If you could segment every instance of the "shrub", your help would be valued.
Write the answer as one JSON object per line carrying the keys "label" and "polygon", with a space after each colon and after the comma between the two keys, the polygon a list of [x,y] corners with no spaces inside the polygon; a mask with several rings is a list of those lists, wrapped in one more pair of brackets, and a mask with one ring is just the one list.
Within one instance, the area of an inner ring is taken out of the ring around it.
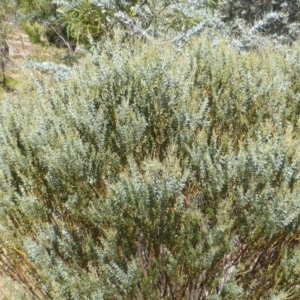
{"label": "shrub", "polygon": [[117,34],[114,41],[108,40],[94,49],[94,54],[75,66],[69,79],[59,82],[47,77],[16,98],[12,97],[1,104],[0,123],[0,230],[1,260],[10,276],[22,283],[30,294],[38,299],[270,299],[282,297],[298,299],[300,294],[298,282],[300,210],[299,201],[299,102],[298,49],[283,54],[269,51],[261,55],[249,54],[241,55],[221,42],[215,47],[205,39],[194,40],[179,50],[171,44],[161,41],[127,41]]}

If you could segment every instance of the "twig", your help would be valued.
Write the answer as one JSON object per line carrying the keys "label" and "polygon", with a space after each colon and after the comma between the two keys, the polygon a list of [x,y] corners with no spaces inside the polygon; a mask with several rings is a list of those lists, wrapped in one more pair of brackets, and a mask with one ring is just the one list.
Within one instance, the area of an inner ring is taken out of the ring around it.
{"label": "twig", "polygon": [[11,49],[12,49],[13,52],[16,53],[18,52],[18,49],[14,48],[8,41],[6,38],[5,40],[4,40],[7,46]]}
{"label": "twig", "polygon": [[71,55],[72,53],[72,49],[69,42],[61,35],[57,32],[53,26],[51,26],[51,28],[62,40],[66,45],[68,48]]}
{"label": "twig", "polygon": [[19,36],[21,40],[22,46],[24,53],[24,58],[28,58],[27,57],[25,49],[25,46],[23,40],[23,38],[20,33]]}

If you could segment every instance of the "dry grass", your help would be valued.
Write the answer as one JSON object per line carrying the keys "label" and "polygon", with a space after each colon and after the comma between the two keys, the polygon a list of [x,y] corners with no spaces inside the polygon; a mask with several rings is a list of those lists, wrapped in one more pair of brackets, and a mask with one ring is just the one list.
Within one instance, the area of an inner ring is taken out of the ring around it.
{"label": "dry grass", "polygon": [[29,297],[21,286],[17,283],[13,282],[14,281],[7,277],[1,277],[0,275],[0,300],[13,300],[30,299]]}

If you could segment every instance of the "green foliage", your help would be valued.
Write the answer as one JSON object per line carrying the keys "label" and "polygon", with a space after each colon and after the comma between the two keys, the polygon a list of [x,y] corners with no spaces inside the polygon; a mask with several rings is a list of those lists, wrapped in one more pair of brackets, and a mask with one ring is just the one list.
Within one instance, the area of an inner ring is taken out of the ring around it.
{"label": "green foliage", "polygon": [[[218,10],[222,19],[227,25],[227,26],[232,28],[232,31],[236,31],[238,27],[243,27],[238,30],[247,31],[247,26],[251,26],[251,34],[259,34],[267,36],[276,41],[282,43],[291,43],[298,39],[300,34],[299,25],[299,12],[300,8],[299,1],[291,0],[261,1],[233,0],[230,0],[219,3]],[[241,25],[241,21],[245,21],[245,25]]]}
{"label": "green foliage", "polygon": [[55,9],[55,5],[51,3],[53,2],[52,1],[44,0],[16,0],[17,9],[18,9],[22,16],[25,16],[31,20],[35,21],[38,20],[42,20],[46,18],[53,13],[54,13]]}
{"label": "green foliage", "polygon": [[150,0],[146,1],[138,0],[131,1],[99,0],[80,0],[76,1],[66,0],[39,1],[25,0],[17,0],[16,4],[19,20],[23,22],[29,22],[31,26],[38,23],[44,35],[50,44],[75,48],[75,43],[90,48],[94,42],[99,42],[107,36],[112,37],[116,27],[126,30],[129,36],[139,35],[145,39],[160,37],[168,39],[189,39],[185,36],[198,34],[205,28],[211,28],[218,29],[211,33],[215,37],[228,37],[234,46],[246,51],[267,44],[271,41],[280,44],[288,44],[296,41],[300,35],[299,14],[300,7],[298,1],[293,0],[263,1],[229,0],[208,0],[194,1],[184,0],[164,1]]}
{"label": "green foliage", "polygon": [[28,35],[29,38],[32,43],[41,43],[42,41],[43,32],[43,28],[36,22],[32,24],[28,21],[23,24],[23,28],[24,32]]}
{"label": "green foliage", "polygon": [[283,54],[269,50],[264,53],[239,54],[221,41],[217,46],[204,39],[193,40],[181,49],[159,39],[146,42],[125,39],[123,34],[115,33],[114,37],[93,48],[94,53],[87,57],[60,81],[53,77],[56,66],[58,74],[63,71],[54,64],[39,66],[50,72],[23,93],[1,103],[0,124],[0,260],[7,265],[7,274],[23,283],[30,296],[42,299],[283,299],[299,299],[299,234],[300,230],[299,181],[300,162],[299,149],[299,51],[296,47]]}
{"label": "green foliage", "polygon": [[[176,1],[143,1],[139,0],[129,1],[117,1],[111,0],[107,1],[95,0],[63,1],[56,0],[48,1],[41,0],[37,1],[25,0],[20,0],[16,2],[21,20],[28,22],[32,25],[37,21],[43,28],[43,32],[50,43],[59,44],[58,40],[65,40],[64,42],[80,43],[86,46],[90,46],[95,42],[101,41],[104,36],[109,36],[113,34],[113,29],[120,27],[127,30],[130,35],[141,34],[147,37],[165,35],[167,33],[173,35],[180,32],[184,32],[199,23],[201,19],[199,13],[199,5],[189,1],[178,0]],[[200,6],[214,10],[218,1],[211,1],[211,0]]]}
{"label": "green foliage", "polygon": [[224,13],[224,17],[232,20],[234,18],[242,18],[246,20],[253,25],[257,21],[262,19],[267,14],[271,12],[283,13],[288,22],[293,22],[300,18],[298,13],[299,9],[299,2],[294,0],[286,0],[266,1],[260,0],[256,1],[238,0],[228,0],[220,2],[219,9]]}
{"label": "green foliage", "polygon": [[100,7],[94,4],[89,0],[84,1],[80,1],[78,5],[74,6],[71,8],[64,6],[56,10],[60,15],[58,21],[61,27],[66,28],[67,36],[71,39],[81,43],[86,44],[91,41],[98,40],[104,35],[111,30],[112,25],[108,19],[113,17],[113,13],[105,9],[105,7]]}

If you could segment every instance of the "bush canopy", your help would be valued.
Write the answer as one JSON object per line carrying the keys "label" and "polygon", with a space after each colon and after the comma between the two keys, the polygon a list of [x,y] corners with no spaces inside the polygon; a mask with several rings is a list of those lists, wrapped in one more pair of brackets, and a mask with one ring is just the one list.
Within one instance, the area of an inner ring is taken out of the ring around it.
{"label": "bush canopy", "polygon": [[23,284],[33,299],[299,299],[299,234],[300,230],[299,179],[300,158],[299,153],[299,71],[298,48],[293,48],[285,53],[267,50],[259,55],[255,53],[241,54],[224,43],[214,44],[206,38],[196,38],[182,48],[159,39],[151,41],[127,40],[120,32],[94,49],[92,54],[73,67],[69,78],[59,82],[47,75],[24,91],[1,102],[0,122],[0,222],[1,268],[13,278]]}

